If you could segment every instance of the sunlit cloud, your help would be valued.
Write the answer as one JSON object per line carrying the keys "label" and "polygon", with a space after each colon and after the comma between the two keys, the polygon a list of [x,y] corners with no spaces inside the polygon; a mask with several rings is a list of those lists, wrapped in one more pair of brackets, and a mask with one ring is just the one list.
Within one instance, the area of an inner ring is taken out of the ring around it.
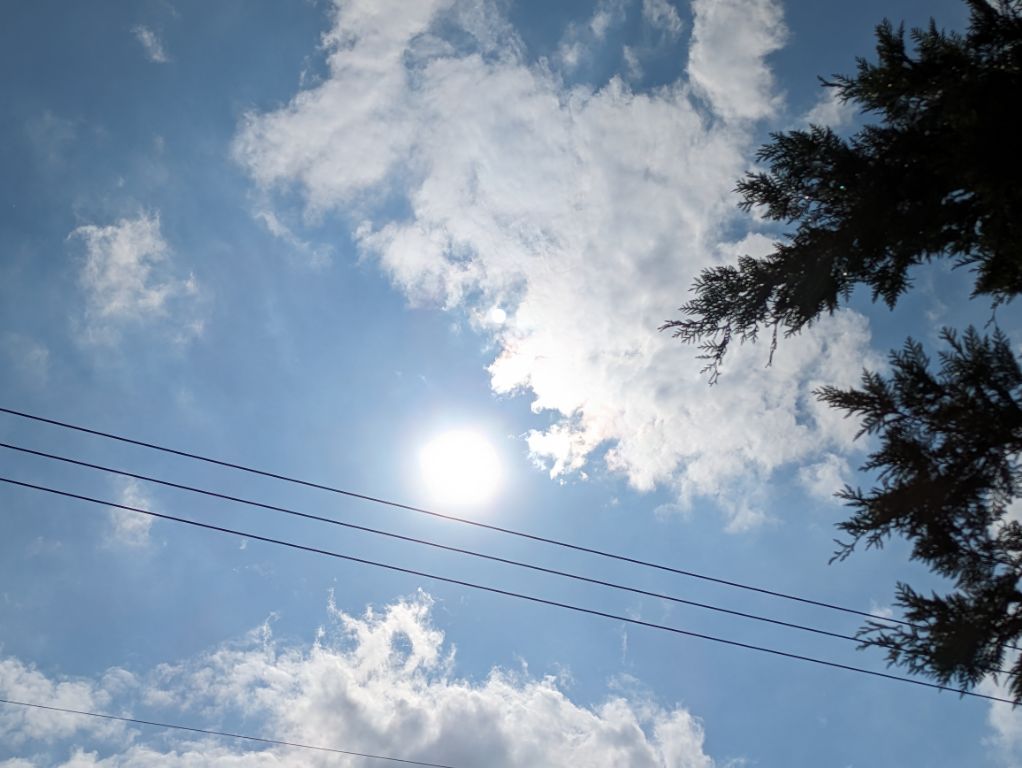
{"label": "sunlit cloud", "polygon": [[[670,85],[637,93],[616,76],[599,88],[569,84],[544,64],[530,62],[494,8],[491,28],[464,30],[456,47],[442,37],[457,21],[458,2],[418,3],[413,13],[391,14],[384,3],[354,2],[337,5],[327,42],[329,72],[322,83],[302,91],[280,110],[248,113],[235,139],[234,155],[264,191],[297,189],[314,217],[335,213],[350,222],[363,255],[374,259],[412,303],[463,309],[482,318],[496,305],[506,314],[502,323],[481,324],[499,349],[489,369],[494,392],[531,396],[533,410],[554,415],[553,424],[527,436],[532,456],[555,477],[583,470],[604,447],[605,464],[640,490],[671,486],[684,506],[700,495],[717,501],[732,530],[743,530],[766,518],[755,510],[759,490],[779,467],[848,451],[848,426],[822,413],[810,393],[815,382],[852,382],[868,354],[870,334],[865,318],[845,311],[783,345],[768,369],[764,347],[735,350],[720,386],[708,388],[694,351],[655,331],[683,303],[698,269],[770,244],[739,234],[756,223],[737,214],[731,189],[750,163],[754,121],[775,115],[781,102],[765,59],[786,37],[779,6],[769,0],[695,2],[687,71]],[[407,203],[407,217],[374,202],[396,195]]]}
{"label": "sunlit cloud", "polygon": [[[711,768],[715,763],[705,752],[701,721],[681,707],[665,708],[642,694],[612,694],[592,708],[573,702],[554,677],[535,678],[524,672],[494,668],[481,680],[462,679],[456,675],[455,650],[430,620],[431,598],[423,594],[356,617],[331,607],[330,622],[310,645],[276,641],[268,623],[252,631],[248,636],[178,663],[160,665],[138,676],[115,668],[99,679],[55,679],[10,658],[0,661],[0,696],[93,711],[157,709],[176,722],[217,726],[225,718],[241,718],[250,733],[289,741],[454,765],[508,768],[559,765]],[[279,747],[260,747],[170,731],[155,739],[124,724],[9,707],[0,709],[0,738],[35,748],[36,756],[0,765],[122,768],[211,765],[256,766],[307,766],[354,765],[353,759]]]}

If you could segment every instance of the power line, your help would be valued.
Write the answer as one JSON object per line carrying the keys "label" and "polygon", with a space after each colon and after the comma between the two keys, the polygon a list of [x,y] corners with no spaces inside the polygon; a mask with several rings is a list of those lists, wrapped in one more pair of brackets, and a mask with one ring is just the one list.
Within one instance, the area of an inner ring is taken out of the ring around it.
{"label": "power line", "polygon": [[919,628],[908,621],[743,583],[725,579],[547,537],[439,512],[390,500],[210,457],[128,437],[0,406],[0,412],[26,419],[153,450],[277,480],[458,523],[576,551],[727,586],[880,621]]}
{"label": "power line", "polygon": [[535,596],[367,559],[211,524],[100,499],[72,492],[3,477],[0,482],[100,505],[124,510],[200,528],[375,567],[443,582],[540,604],[684,636],[697,638],[729,646],[743,648],[777,656],[937,690],[953,692],[966,696],[1015,705],[1013,700],[840,663],[683,629]]}
{"label": "power line", "polygon": [[417,766],[429,768],[455,768],[450,765],[379,755],[348,750],[300,743],[215,730],[107,714],[0,698],[0,703],[43,710],[77,715],[135,724],[252,741],[266,744],[318,751]]}
{"label": "power line", "polygon": [[11,450],[161,485],[232,502],[404,541],[574,580],[726,614],[853,642],[863,642],[853,636],[691,600],[547,567],[485,553],[335,519],[174,482],[33,449],[0,442],[0,447]]}

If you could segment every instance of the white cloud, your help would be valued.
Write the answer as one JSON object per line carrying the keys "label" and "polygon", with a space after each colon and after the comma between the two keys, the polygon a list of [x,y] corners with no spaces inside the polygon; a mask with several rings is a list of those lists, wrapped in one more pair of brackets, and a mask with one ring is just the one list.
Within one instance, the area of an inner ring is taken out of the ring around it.
{"label": "white cloud", "polygon": [[[140,548],[148,546],[150,540],[149,536],[154,517],[114,507],[108,510],[110,524],[109,543],[113,545],[131,548]],[[148,495],[139,481],[129,478],[118,483],[117,502],[123,505],[154,511],[152,498]]]}
{"label": "white cloud", "polygon": [[313,269],[322,269],[332,264],[332,250],[329,246],[313,244],[300,238],[270,208],[263,208],[255,212],[255,218],[262,223],[273,236],[283,242],[288,248],[291,254],[298,257],[307,266]]}
{"label": "white cloud", "polygon": [[803,118],[804,123],[829,127],[836,129],[843,127],[850,122],[854,113],[854,109],[850,103],[844,102],[840,99],[836,88],[825,88],[817,102],[806,114]]}
{"label": "white cloud", "polygon": [[[170,247],[161,235],[160,219],[157,214],[142,213],[136,219],[123,219],[110,226],[85,225],[73,230],[68,237],[84,241],[86,251],[79,278],[85,294],[86,306],[82,329],[85,340],[96,343],[116,342],[125,326],[137,325],[157,319],[167,319],[174,328],[177,338],[183,341],[201,333],[203,323],[194,316],[194,300],[200,289],[193,275],[183,278],[173,275]],[[170,318],[172,307],[178,314]]]}
{"label": "white cloud", "polygon": [[161,41],[154,31],[143,25],[137,25],[132,31],[135,37],[142,46],[150,62],[157,63],[166,63],[170,61],[164,49]]}
{"label": "white cloud", "polygon": [[622,57],[625,67],[625,75],[628,80],[634,82],[640,80],[644,74],[642,65],[640,60],[634,49],[629,46],[624,46],[622,50]]}
{"label": "white cloud", "polygon": [[[120,693],[133,683],[133,676],[121,669],[112,669],[100,680],[77,679],[67,678],[54,681],[35,668],[13,658],[1,658],[0,663],[0,698],[86,711],[100,711],[109,706],[115,693]],[[31,742],[51,743],[79,734],[86,734],[105,739],[121,734],[124,729],[121,723],[44,710],[0,705],[0,740],[10,747],[17,748]]]}
{"label": "white cloud", "polygon": [[662,31],[671,38],[678,38],[683,28],[683,24],[676,8],[667,0],[642,0],[642,15],[645,21],[652,26]]}
{"label": "white cloud", "polygon": [[[684,301],[698,269],[771,244],[762,234],[731,241],[738,216],[731,191],[753,148],[749,118],[768,116],[778,103],[764,55],[779,47],[784,30],[777,5],[763,0],[697,1],[688,79],[636,94],[617,77],[598,89],[568,86],[545,65],[527,62],[514,40],[485,56],[426,41],[437,34],[433,15],[451,3],[415,4],[416,14],[389,15],[369,0],[339,5],[330,34],[329,76],[275,112],[248,114],[235,140],[235,155],[263,189],[297,187],[314,216],[336,211],[353,221],[357,243],[413,302],[463,308],[479,318],[493,305],[505,309],[505,322],[478,326],[497,340],[499,352],[489,369],[496,393],[531,393],[534,410],[556,414],[554,424],[527,437],[534,459],[556,476],[583,469],[597,448],[609,446],[605,463],[643,491],[659,485],[674,487],[681,505],[700,495],[719,500],[734,531],[762,522],[762,487],[774,469],[845,449],[848,423],[816,404],[810,393],[816,382],[849,383],[856,378],[870,338],[865,318],[846,311],[783,343],[769,369],[766,346],[734,350],[719,386],[708,388],[695,352],[655,330]],[[397,216],[377,202],[397,194],[407,202],[409,216]],[[692,88],[707,97],[717,119],[709,122]]]}
{"label": "white cloud", "polygon": [[780,5],[770,0],[693,0],[694,26],[688,66],[692,84],[701,95],[708,99],[714,111],[725,120],[761,119],[773,115],[780,102],[773,90],[773,77],[764,58],[783,44],[785,33]]}
{"label": "white cloud", "polygon": [[881,604],[871,600],[870,604],[869,613],[882,618],[895,618],[895,613],[894,609],[891,605]]}
{"label": "white cloud", "polygon": [[851,477],[851,469],[847,460],[843,457],[832,453],[827,453],[821,461],[801,467],[798,474],[800,483],[811,496],[819,500],[834,503],[839,503],[834,494],[841,490]]}
{"label": "white cloud", "polygon": [[[987,741],[994,749],[994,754],[1005,766],[1016,766],[1022,763],[1022,710],[1005,703],[990,701],[987,720],[992,733]],[[977,688],[978,693],[1012,699],[1011,694],[1003,680],[999,685],[988,677],[981,682]],[[1016,658],[1008,658],[1003,666],[1009,669],[1015,662]]]}
{"label": "white cloud", "polygon": [[602,0],[598,4],[596,9],[588,24],[590,30],[597,40],[602,40],[610,29],[624,20],[624,2],[620,0]]}
{"label": "white cloud", "polygon": [[[570,700],[553,677],[541,678],[495,669],[480,682],[454,676],[454,652],[429,620],[430,599],[421,595],[358,618],[333,610],[334,627],[322,631],[312,646],[280,645],[265,625],[241,642],[229,643],[180,664],[158,666],[124,696],[107,691],[103,682],[85,684],[93,699],[74,699],[78,706],[103,708],[133,701],[136,715],[138,706],[155,706],[178,713],[163,719],[207,725],[226,717],[241,717],[251,733],[290,741],[448,764],[502,768],[560,765],[712,768],[714,761],[705,754],[701,721],[682,708],[664,708],[640,694],[614,694],[597,707],[583,707]],[[252,746],[169,733],[159,742],[163,748],[129,744],[102,759],[82,744],[84,733],[74,739],[78,749],[62,768],[89,766],[117,767],[227,765],[247,766],[303,766],[354,765],[353,760],[276,747],[244,752]],[[48,680],[31,700],[47,703],[58,684]],[[75,732],[67,728],[57,738],[67,738]],[[24,743],[37,737],[26,733]]]}
{"label": "white cloud", "polygon": [[570,73],[583,63],[590,61],[595,51],[599,49],[606,39],[610,30],[619,25],[625,20],[625,4],[620,0],[602,0],[597,3],[592,15],[585,24],[574,22],[568,25],[559,44],[556,57],[558,63],[564,71]]}

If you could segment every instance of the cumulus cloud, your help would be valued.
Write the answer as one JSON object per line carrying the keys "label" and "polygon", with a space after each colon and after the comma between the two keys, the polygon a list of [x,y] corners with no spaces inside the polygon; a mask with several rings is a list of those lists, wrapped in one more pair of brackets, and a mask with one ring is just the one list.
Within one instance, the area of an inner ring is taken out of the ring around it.
{"label": "cumulus cloud", "polygon": [[[115,507],[111,507],[108,511],[110,526],[108,541],[111,545],[132,548],[141,548],[147,546],[150,540],[149,534],[154,518],[150,516]],[[153,510],[153,502],[139,481],[132,479],[126,479],[118,483],[117,501],[122,505],[144,509]]]}
{"label": "cumulus cloud", "polygon": [[765,57],[782,46],[785,33],[780,5],[770,0],[693,0],[694,25],[688,68],[692,86],[709,101],[714,111],[725,119],[761,119],[772,115],[780,103],[773,89],[773,78]]}
{"label": "cumulus cloud", "polygon": [[200,289],[194,276],[180,277],[174,274],[170,247],[162,237],[159,214],[142,213],[135,219],[125,219],[108,226],[86,225],[73,230],[68,238],[82,241],[85,246],[85,258],[78,278],[85,294],[86,305],[82,328],[85,340],[97,343],[113,343],[125,327],[161,319],[169,322],[179,340],[185,340],[201,333],[202,323],[194,317],[194,301]]}
{"label": "cumulus cloud", "polygon": [[[819,382],[848,383],[855,379],[870,338],[865,318],[845,311],[782,345],[769,369],[763,347],[737,349],[727,362],[734,372],[709,389],[692,350],[655,331],[663,319],[675,315],[699,269],[770,245],[769,237],[735,235],[753,222],[738,217],[731,192],[753,149],[751,119],[771,115],[779,101],[764,57],[780,45],[784,32],[779,6],[767,0],[695,1],[688,71],[667,86],[636,93],[617,76],[599,88],[569,85],[543,62],[529,62],[515,38],[476,35],[476,46],[445,41],[456,0],[416,3],[413,12],[394,14],[383,4],[367,1],[338,4],[327,41],[329,73],[322,83],[301,91],[283,109],[247,115],[236,136],[234,154],[265,193],[297,188],[312,215],[340,214],[350,222],[363,255],[375,260],[412,302],[466,310],[473,319],[501,306],[504,322],[477,325],[496,340],[498,353],[489,370],[494,392],[530,394],[534,411],[556,415],[552,425],[527,436],[533,458],[555,477],[580,470],[604,447],[606,465],[643,491],[661,484],[675,488],[682,506],[698,495],[718,499],[734,531],[766,519],[755,509],[763,483],[780,466],[844,450],[849,428],[816,405],[810,390]],[[394,197],[406,202],[407,215],[394,214]]]}
{"label": "cumulus cloud", "polygon": [[[134,684],[134,677],[120,668],[110,669],[105,676],[98,680],[75,678],[52,679],[33,667],[13,658],[0,659],[0,696],[6,699],[87,711],[99,711],[111,706],[114,695],[122,693]],[[77,735],[86,734],[97,738],[108,739],[123,733],[123,724],[51,711],[0,705],[0,740],[10,747],[16,748],[32,743],[50,744]]]}
{"label": "cumulus cloud", "polygon": [[[715,763],[705,752],[701,721],[682,708],[665,708],[640,695],[614,694],[592,709],[574,703],[551,677],[535,679],[524,673],[493,669],[483,681],[468,681],[454,675],[454,651],[430,621],[430,598],[423,595],[356,618],[332,608],[332,623],[311,646],[280,644],[265,625],[241,641],[229,643],[186,661],[154,668],[133,687],[110,692],[103,681],[82,682],[93,698],[74,700],[81,705],[108,707],[128,702],[172,712],[176,721],[208,725],[224,718],[241,718],[249,732],[290,741],[446,764],[503,768],[560,765],[712,768]],[[57,739],[75,735],[78,747],[68,762],[39,762],[29,754],[23,765],[102,766],[106,768],[209,765],[264,766],[357,765],[356,759],[276,747],[254,749],[249,745],[166,734],[163,748],[130,743],[128,730],[120,750],[85,748],[80,733],[65,729]],[[62,684],[44,679],[33,700],[46,704]],[[26,733],[24,743],[38,738]],[[16,661],[3,662],[23,670]]]}
{"label": "cumulus cloud", "polygon": [[164,49],[161,41],[154,31],[143,25],[137,25],[132,31],[136,39],[142,46],[149,61],[156,63],[166,63],[170,61]]}

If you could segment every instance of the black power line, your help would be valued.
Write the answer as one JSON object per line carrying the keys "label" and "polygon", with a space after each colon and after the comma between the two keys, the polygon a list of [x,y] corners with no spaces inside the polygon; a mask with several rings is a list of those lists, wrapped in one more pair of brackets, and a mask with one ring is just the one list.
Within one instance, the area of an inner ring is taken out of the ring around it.
{"label": "black power line", "polygon": [[830,637],[856,642],[863,642],[853,636],[695,601],[569,572],[432,541],[335,519],[187,485],[24,447],[0,442],[0,447],[11,450],[131,478],[249,506],[391,538],[561,577],[663,600]]}
{"label": "black power line", "polygon": [[872,619],[913,627],[913,623],[897,618],[884,616],[852,608],[712,576],[547,537],[452,515],[277,473],[127,437],[0,406],[0,412],[26,419],[195,460],[256,475],[434,517],[572,550],[701,580]]}
{"label": "black power line", "polygon": [[148,510],[58,489],[0,476],[0,482],[87,502],[102,506],[116,508],[195,527],[250,539],[398,572],[545,605],[684,636],[697,638],[729,646],[743,648],[777,656],[937,690],[953,692],[965,696],[1011,704],[1016,704],[1012,700],[1004,698],[840,663],[660,624],[535,596],[367,559],[323,549]]}
{"label": "black power line", "polygon": [[373,754],[335,748],[300,743],[215,730],[113,715],[1,698],[0,703],[43,710],[84,716],[102,719],[190,732],[252,741],[266,744],[318,751],[430,768],[454,768],[449,765]]}

